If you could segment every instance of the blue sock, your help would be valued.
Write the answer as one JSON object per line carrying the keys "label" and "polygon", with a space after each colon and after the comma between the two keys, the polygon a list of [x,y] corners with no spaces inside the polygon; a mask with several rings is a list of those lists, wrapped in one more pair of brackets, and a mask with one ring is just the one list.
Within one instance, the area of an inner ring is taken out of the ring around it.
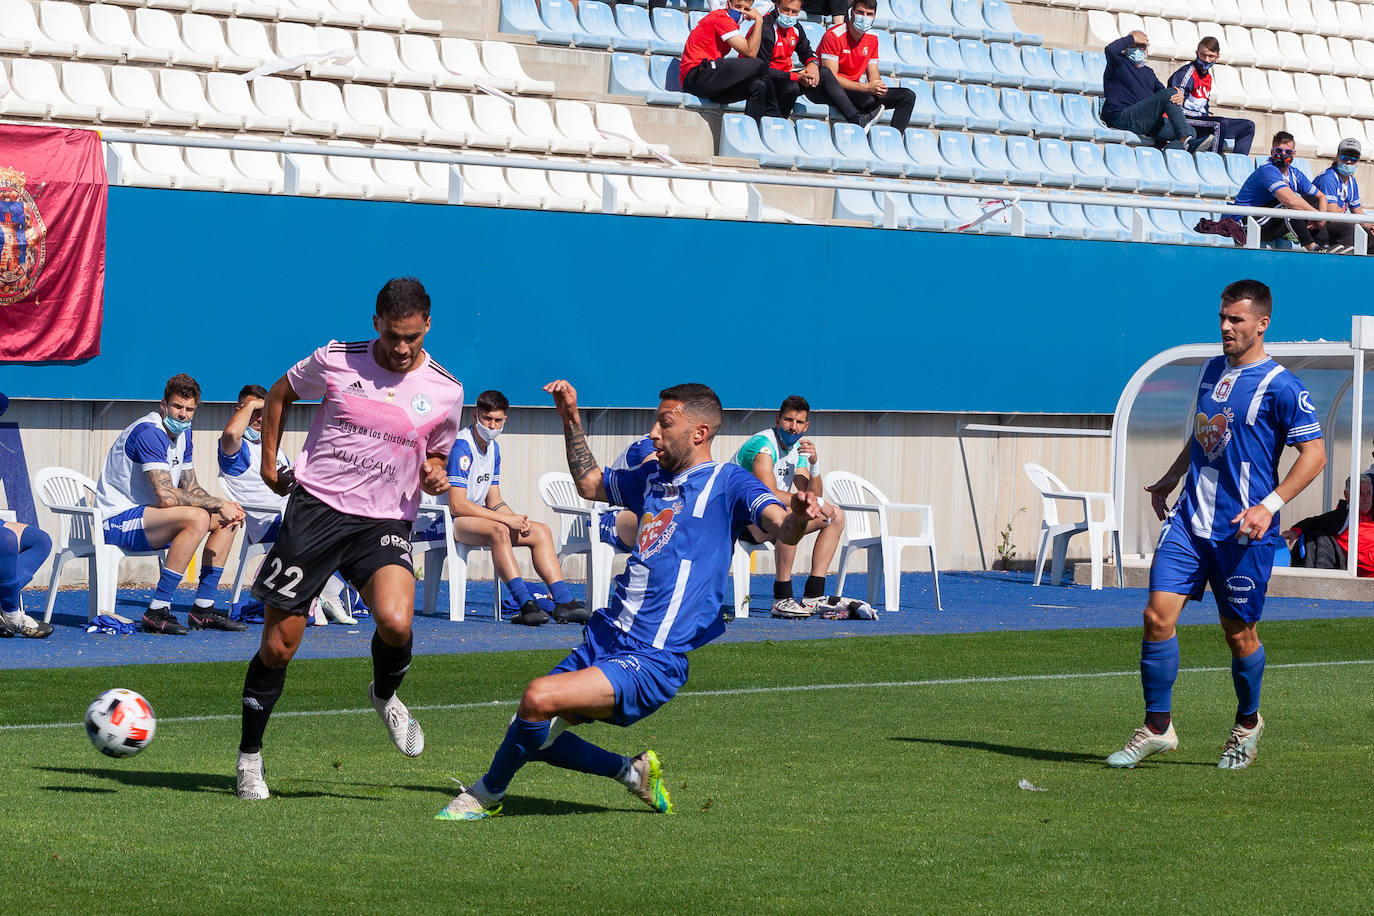
{"label": "blue sock", "polygon": [[207,567],[203,573],[199,583],[195,597],[195,601],[199,606],[203,601],[206,606],[213,606],[217,593],[220,580],[223,573],[223,567]]}
{"label": "blue sock", "polygon": [[549,584],[550,593],[553,600],[556,605],[567,604],[574,600],[564,580],[560,580]]}
{"label": "blue sock", "polygon": [[160,572],[160,576],[151,605],[164,606],[170,605],[176,588],[184,577],[185,571],[173,571],[163,567]]}
{"label": "blue sock", "polygon": [[11,612],[19,610],[21,585],[18,577],[19,555],[19,539],[11,529],[0,525],[0,610]]}
{"label": "blue sock", "polygon": [[1248,716],[1257,713],[1259,705],[1263,673],[1265,665],[1265,651],[1262,643],[1255,652],[1243,658],[1233,658],[1231,667],[1234,686],[1238,701],[1237,716]]}
{"label": "blue sock", "polygon": [[521,607],[527,602],[531,600],[531,595],[528,587],[523,578],[515,577],[507,582],[507,587],[515,600],[518,607]]}
{"label": "blue sock", "polygon": [[628,762],[626,757],[608,751],[566,730],[554,742],[549,748],[537,752],[532,758],[563,768],[616,779],[623,771]]}
{"label": "blue sock", "polygon": [[1172,689],[1178,674],[1180,656],[1177,635],[1167,640],[1159,641],[1142,641],[1142,647],[1140,667],[1146,712],[1168,713],[1172,709]]}
{"label": "blue sock", "polygon": [[489,770],[482,778],[483,786],[487,792],[497,797],[503,795],[511,779],[521,766],[536,755],[549,734],[550,724],[548,720],[536,722],[527,721],[517,716],[512,722],[494,756]]}
{"label": "blue sock", "polygon": [[[51,552],[52,542],[50,536],[40,528],[28,524],[14,542],[18,552],[13,558],[12,576],[13,580],[12,595],[8,578],[0,571],[0,610],[17,611],[21,609],[20,590],[31,581]],[[8,554],[8,543],[0,549],[0,553]],[[10,538],[15,539],[12,530],[4,529]],[[4,562],[0,561],[1,570]]]}

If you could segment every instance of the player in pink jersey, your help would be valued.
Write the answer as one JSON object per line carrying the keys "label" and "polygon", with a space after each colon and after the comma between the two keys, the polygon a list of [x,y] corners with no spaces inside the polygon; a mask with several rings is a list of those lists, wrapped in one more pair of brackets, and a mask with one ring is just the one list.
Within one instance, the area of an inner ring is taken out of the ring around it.
{"label": "player in pink jersey", "polygon": [[331,342],[292,367],[268,392],[261,430],[262,455],[276,456],[286,406],[301,398],[322,400],[294,469],[279,472],[275,460],[263,460],[261,475],[266,486],[289,497],[278,538],[264,560],[252,591],[265,604],[262,640],[245,677],[237,782],[239,798],[266,799],[261,744],[269,716],[283,689],[286,667],[300,645],[311,601],[335,569],[362,592],[377,624],[372,643],[373,675],[368,696],[398,748],[409,757],[422,752],[424,733],[395,693],[411,663],[414,580],[409,541],[421,490],[436,495],[448,490],[446,459],[460,425],[463,386],[422,349],[430,324],[430,299],[417,279],[399,278],[389,281],[378,294],[374,324],[378,339],[352,343]]}

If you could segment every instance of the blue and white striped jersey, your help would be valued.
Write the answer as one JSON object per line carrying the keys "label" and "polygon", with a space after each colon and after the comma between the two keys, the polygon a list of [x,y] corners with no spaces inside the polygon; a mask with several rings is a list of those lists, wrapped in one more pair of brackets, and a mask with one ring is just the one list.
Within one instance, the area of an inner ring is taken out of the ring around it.
{"label": "blue and white striped jersey", "polygon": [[496,441],[488,442],[485,454],[480,450],[474,440],[474,434],[471,427],[465,427],[457,434],[448,458],[448,481],[451,486],[465,488],[469,500],[483,506],[491,486],[500,484],[501,462],[500,447]]}
{"label": "blue and white striped jersey", "polygon": [[617,628],[643,642],[668,651],[687,652],[723,634],[724,624],[720,612],[734,544],[744,526],[758,521],[764,508],[780,501],[750,473],[730,463],[704,462],[665,479],[656,460],[648,460],[631,469],[604,469],[604,488],[614,504],[628,508],[639,516],[638,535],[625,572],[617,578],[607,613]]}
{"label": "blue and white striped jersey", "polygon": [[178,484],[183,469],[192,466],[192,437],[189,430],[173,440],[163,425],[161,413],[154,411],[135,421],[122,431],[110,449],[98,482],[96,503],[102,521],[134,507],[157,505],[157,496],[145,472],[159,469],[168,470],[174,486]]}
{"label": "blue and white striped jersey", "polygon": [[[1205,363],[1199,381],[1190,447],[1190,465],[1185,489],[1173,512],[1188,521],[1195,536],[1216,542],[1236,536],[1237,528],[1232,519],[1267,496],[1278,483],[1278,462],[1284,446],[1321,438],[1322,430],[1308,391],[1296,376],[1270,358],[1246,366],[1230,367],[1225,356],[1217,356]],[[1281,528],[1277,513],[1266,537],[1276,537]]]}

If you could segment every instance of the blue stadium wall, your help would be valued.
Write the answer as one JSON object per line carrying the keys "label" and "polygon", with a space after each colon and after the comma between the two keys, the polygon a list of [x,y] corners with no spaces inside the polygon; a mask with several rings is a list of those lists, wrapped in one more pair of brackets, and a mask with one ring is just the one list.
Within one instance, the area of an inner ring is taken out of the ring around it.
{"label": "blue stadium wall", "polygon": [[1253,276],[1273,286],[1277,305],[1271,340],[1348,339],[1351,314],[1364,309],[1374,270],[1365,259],[1150,245],[1015,239],[813,226],[793,226],[118,188],[110,189],[107,281],[101,355],[83,363],[0,366],[0,390],[13,397],[113,400],[155,400],[168,374],[188,370],[200,380],[207,401],[231,400],[247,380],[269,384],[294,361],[327,340],[368,338],[375,292],[389,276],[412,274],[422,278],[435,304],[428,349],[470,388],[502,388],[516,405],[547,403],[537,386],[554,377],[572,378],[587,406],[651,407],[661,386],[685,380],[707,381],[731,408],[771,408],[792,391],[824,392],[816,406],[831,409],[970,412],[1109,413],[1127,377],[1150,355],[1179,343],[1216,340],[1217,293],[1230,280]]}

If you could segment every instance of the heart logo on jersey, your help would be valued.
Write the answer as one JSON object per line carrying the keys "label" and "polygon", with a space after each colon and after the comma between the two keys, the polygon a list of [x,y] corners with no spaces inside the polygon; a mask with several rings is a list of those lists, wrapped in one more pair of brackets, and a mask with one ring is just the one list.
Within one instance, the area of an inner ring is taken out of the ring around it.
{"label": "heart logo on jersey", "polygon": [[1229,410],[1214,416],[1210,417],[1200,411],[1195,417],[1195,438],[1210,460],[1223,448],[1228,438],[1229,416]]}
{"label": "heart logo on jersey", "polygon": [[675,520],[675,511],[681,507],[680,503],[664,509],[655,515],[651,515],[647,512],[641,517],[637,542],[638,552],[643,559],[659,551],[670,539],[677,526]]}

